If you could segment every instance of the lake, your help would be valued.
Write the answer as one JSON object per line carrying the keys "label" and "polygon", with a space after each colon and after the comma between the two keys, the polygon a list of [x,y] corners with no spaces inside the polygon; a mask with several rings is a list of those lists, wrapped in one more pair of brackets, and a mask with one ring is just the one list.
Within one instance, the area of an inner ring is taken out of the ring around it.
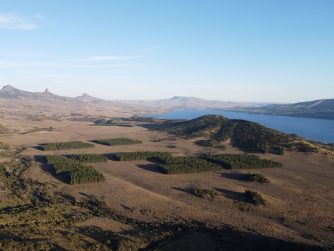
{"label": "lake", "polygon": [[228,118],[233,119],[241,119],[256,122],[261,124],[267,127],[281,131],[289,134],[294,133],[307,139],[317,141],[321,141],[327,143],[334,143],[334,120],[315,119],[309,118],[291,117],[285,116],[267,115],[238,112],[228,111],[209,109],[195,109],[193,110],[188,109],[184,110],[177,110],[169,112],[164,114],[152,115],[152,116],[163,119],[192,119],[208,114],[215,114],[222,115]]}

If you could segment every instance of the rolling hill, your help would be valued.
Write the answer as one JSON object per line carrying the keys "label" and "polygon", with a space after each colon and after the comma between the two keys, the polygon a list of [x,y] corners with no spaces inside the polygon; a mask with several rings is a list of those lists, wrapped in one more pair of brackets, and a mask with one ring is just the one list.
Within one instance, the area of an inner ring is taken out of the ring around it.
{"label": "rolling hill", "polygon": [[268,114],[288,116],[297,117],[303,117],[323,119],[334,119],[334,99],[322,99],[318,100],[311,101],[291,104],[277,104],[254,108],[247,108],[243,109],[244,111],[257,113]]}
{"label": "rolling hill", "polygon": [[188,121],[176,122],[163,124],[159,129],[175,135],[182,136],[189,138],[206,137],[208,140],[207,144],[213,146],[223,142],[227,140],[231,140],[232,145],[246,152],[257,153],[265,153],[284,154],[284,150],[304,152],[316,152],[317,148],[302,138],[295,135],[286,134],[263,126],[257,123],[243,120],[229,119],[225,117],[217,115],[207,115]]}

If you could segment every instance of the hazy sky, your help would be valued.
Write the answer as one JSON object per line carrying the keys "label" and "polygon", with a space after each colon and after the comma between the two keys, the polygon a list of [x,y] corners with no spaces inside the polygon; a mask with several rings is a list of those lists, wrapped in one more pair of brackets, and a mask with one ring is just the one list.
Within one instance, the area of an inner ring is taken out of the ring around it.
{"label": "hazy sky", "polygon": [[150,99],[167,98],[173,96],[194,96],[211,99],[246,101],[290,102],[323,98],[334,98],[334,0],[328,0],[171,0],[94,0],[38,0],[9,0],[0,2],[0,85],[9,84],[31,91],[41,91],[48,87],[52,92],[63,95],[74,96],[86,92],[92,95],[110,99]]}

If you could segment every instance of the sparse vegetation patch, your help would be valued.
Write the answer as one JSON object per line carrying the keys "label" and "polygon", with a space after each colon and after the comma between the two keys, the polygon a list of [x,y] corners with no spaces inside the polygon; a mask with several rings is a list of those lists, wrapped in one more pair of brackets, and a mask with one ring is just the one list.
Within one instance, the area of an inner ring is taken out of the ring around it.
{"label": "sparse vegetation patch", "polygon": [[10,146],[2,142],[0,142],[0,157],[6,157],[10,156]]}
{"label": "sparse vegetation patch", "polygon": [[11,132],[11,130],[10,129],[6,127],[1,124],[0,125],[0,134],[5,134]]}
{"label": "sparse vegetation patch", "polygon": [[294,143],[290,145],[290,148],[295,151],[308,153],[311,152],[317,152],[319,151],[318,148],[311,144],[306,142],[301,141],[299,142],[294,142]]}

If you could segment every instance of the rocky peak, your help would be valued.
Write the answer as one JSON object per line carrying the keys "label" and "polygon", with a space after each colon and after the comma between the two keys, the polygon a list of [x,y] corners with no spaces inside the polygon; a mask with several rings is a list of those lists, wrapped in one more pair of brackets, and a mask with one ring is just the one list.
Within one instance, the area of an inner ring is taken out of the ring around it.
{"label": "rocky peak", "polygon": [[0,91],[5,92],[10,92],[15,90],[17,89],[10,85],[6,85],[4,86],[3,87]]}

